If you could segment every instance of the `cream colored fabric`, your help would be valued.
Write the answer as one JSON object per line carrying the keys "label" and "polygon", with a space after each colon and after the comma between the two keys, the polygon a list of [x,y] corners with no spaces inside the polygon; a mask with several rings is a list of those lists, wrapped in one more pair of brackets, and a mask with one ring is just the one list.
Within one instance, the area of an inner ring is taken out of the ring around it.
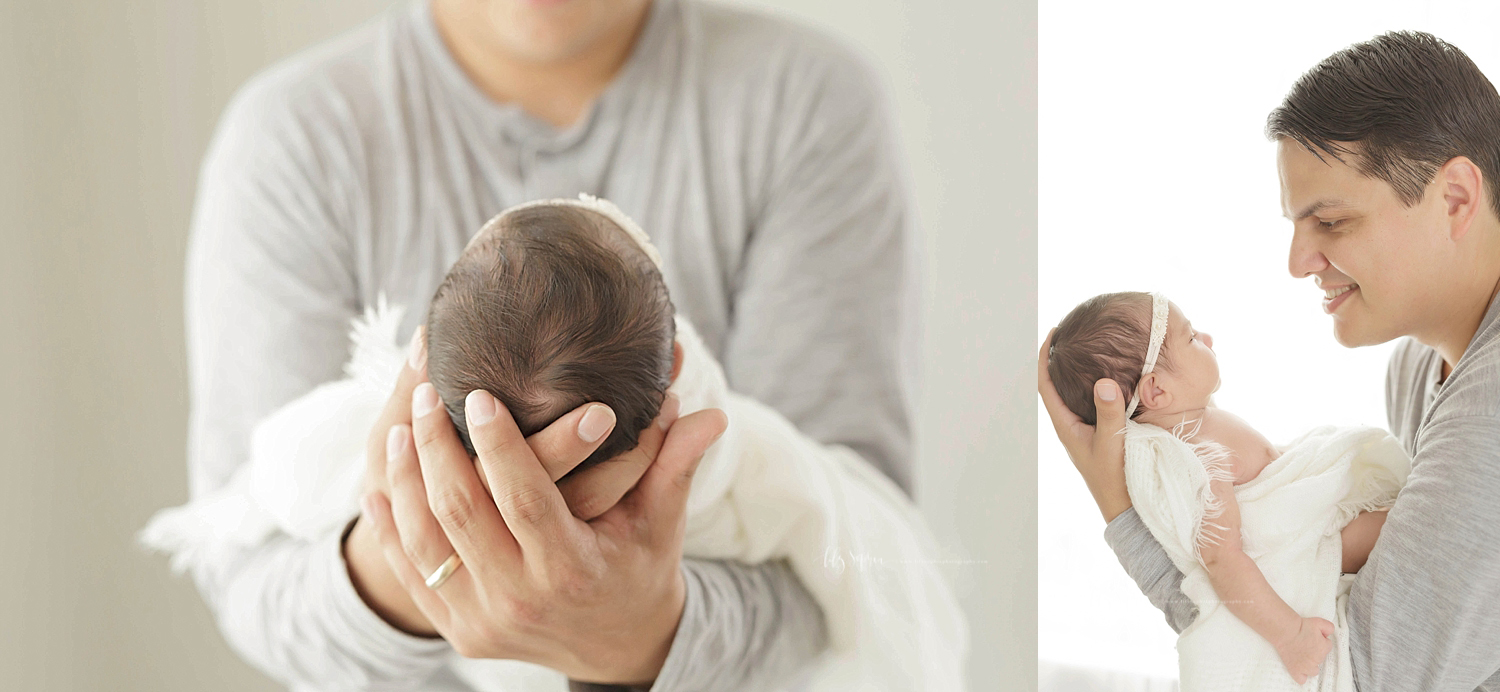
{"label": "cream colored fabric", "polygon": [[[714,406],[728,413],[729,428],[704,456],[690,492],[684,553],[695,557],[732,559],[753,563],[785,557],[826,614],[832,644],[813,672],[813,690],[961,690],[968,635],[955,599],[934,562],[933,542],[917,509],[893,483],[845,447],[820,444],[803,435],[772,409],[728,390],[722,371],[687,319],[677,317],[677,337],[684,349],[684,363],[671,389],[680,398],[682,415]],[[386,308],[369,314],[353,331],[354,352],[345,379],[325,385],[283,407],[255,428],[250,459],[226,488],[190,504],[158,513],[142,536],[146,544],[172,553],[174,567],[185,570],[215,551],[260,542],[278,530],[311,541],[341,529],[356,514],[368,432],[394,384],[404,354],[394,339],[401,311]],[[566,690],[562,675],[523,663],[453,659],[457,673],[480,690]]]}
{"label": "cream colored fabric", "polygon": [[1410,472],[1410,460],[1397,440],[1381,429],[1320,427],[1296,440],[1255,478],[1234,488],[1242,522],[1242,545],[1280,597],[1303,617],[1320,617],[1335,623],[1334,646],[1319,676],[1298,687],[1271,645],[1232,614],[1213,589],[1197,553],[1203,523],[1215,517],[1209,480],[1222,472],[1222,459],[1204,458],[1189,444],[1161,427],[1128,422],[1126,430],[1126,481],[1136,512],[1184,576],[1181,591],[1199,608],[1199,618],[1182,632],[1178,641],[1181,690],[1187,692],[1314,690],[1321,692],[1355,692],[1350,665],[1345,604],[1350,580],[1341,578],[1341,529],[1360,512],[1391,505]]}

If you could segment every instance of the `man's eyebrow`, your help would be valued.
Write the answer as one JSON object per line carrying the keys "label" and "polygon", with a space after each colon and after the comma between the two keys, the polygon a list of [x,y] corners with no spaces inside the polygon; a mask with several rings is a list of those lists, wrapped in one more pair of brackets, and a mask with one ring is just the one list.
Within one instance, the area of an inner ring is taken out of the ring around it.
{"label": "man's eyebrow", "polygon": [[1316,213],[1330,208],[1348,206],[1346,202],[1342,200],[1330,199],[1324,199],[1307,206],[1295,215],[1289,218],[1294,221],[1298,221],[1306,218]]}

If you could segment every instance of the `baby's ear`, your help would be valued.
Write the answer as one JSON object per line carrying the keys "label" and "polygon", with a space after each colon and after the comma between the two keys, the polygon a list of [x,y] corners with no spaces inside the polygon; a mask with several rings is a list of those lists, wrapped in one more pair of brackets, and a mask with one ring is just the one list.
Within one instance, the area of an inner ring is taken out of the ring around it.
{"label": "baby's ear", "polygon": [[1144,409],[1153,411],[1162,409],[1172,405],[1172,393],[1161,386],[1165,383],[1153,372],[1143,376],[1137,383],[1137,387],[1140,394],[1140,404]]}
{"label": "baby's ear", "polygon": [[681,370],[684,358],[684,351],[680,341],[674,339],[673,350],[673,362],[670,375],[670,381],[675,382]]}

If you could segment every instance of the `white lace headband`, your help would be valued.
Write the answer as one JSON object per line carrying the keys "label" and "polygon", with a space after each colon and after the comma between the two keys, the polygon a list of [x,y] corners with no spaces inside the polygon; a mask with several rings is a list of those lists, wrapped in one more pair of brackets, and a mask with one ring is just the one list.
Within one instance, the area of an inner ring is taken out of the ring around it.
{"label": "white lace headband", "polygon": [[[1162,347],[1166,333],[1169,310],[1169,304],[1163,293],[1152,292],[1152,320],[1147,355],[1141,373],[1142,378],[1153,371]],[[1141,386],[1138,380],[1126,411],[1126,420],[1131,419],[1139,403]]]}
{"label": "white lace headband", "polygon": [[506,216],[524,209],[543,206],[569,206],[584,209],[598,213],[608,218],[628,234],[660,271],[663,267],[662,258],[647,234],[637,223],[611,202],[585,193],[580,193],[577,199],[561,198],[532,201],[508,208],[488,221],[469,241],[470,246],[478,238],[495,228]]}

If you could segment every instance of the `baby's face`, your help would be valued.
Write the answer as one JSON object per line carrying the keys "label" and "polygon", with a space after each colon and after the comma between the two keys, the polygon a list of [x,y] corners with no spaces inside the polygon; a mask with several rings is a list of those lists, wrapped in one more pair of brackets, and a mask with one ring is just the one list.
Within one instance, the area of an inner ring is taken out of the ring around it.
{"label": "baby's face", "polygon": [[1211,336],[1204,332],[1196,331],[1177,305],[1169,302],[1169,314],[1164,346],[1172,365],[1172,372],[1162,374],[1174,384],[1175,406],[1192,409],[1207,407],[1212,395],[1220,386],[1220,376]]}

